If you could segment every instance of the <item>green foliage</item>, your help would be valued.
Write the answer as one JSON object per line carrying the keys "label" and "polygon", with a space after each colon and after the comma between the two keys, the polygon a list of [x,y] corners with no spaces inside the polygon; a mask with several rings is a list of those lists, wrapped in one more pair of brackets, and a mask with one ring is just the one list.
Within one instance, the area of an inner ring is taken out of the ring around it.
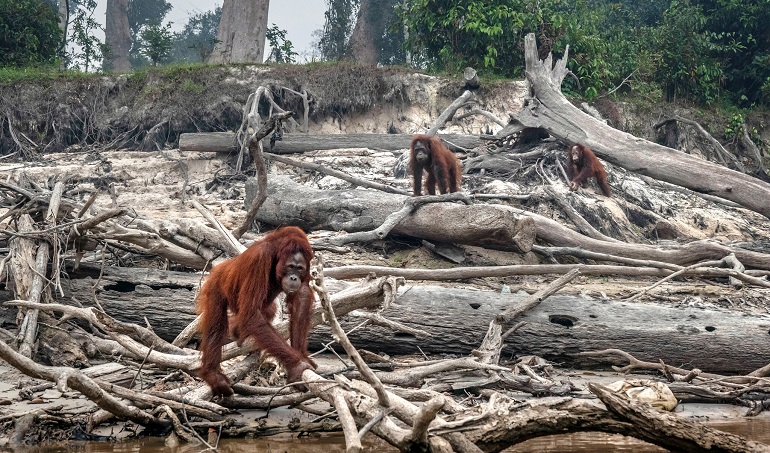
{"label": "green foliage", "polygon": [[44,64],[54,64],[61,39],[61,33],[58,27],[58,17],[54,10],[47,4],[40,0],[0,0],[0,66],[24,66]]}
{"label": "green foliage", "polygon": [[422,63],[430,69],[456,71],[466,66],[495,69],[506,75],[514,75],[516,66],[507,64],[516,54],[517,41],[511,38],[511,33],[521,29],[524,20],[518,2],[514,0],[495,1],[473,0],[464,0],[453,2],[441,0],[418,0],[400,4],[396,11],[401,21],[408,31],[407,47],[413,55],[414,60]]}
{"label": "green foliage", "polygon": [[270,47],[270,51],[267,60],[278,63],[295,63],[297,54],[294,50],[291,40],[286,39],[286,30],[280,29],[276,24],[272,24],[272,26],[267,28],[266,33],[266,39]]}
{"label": "green foliage", "polygon": [[141,33],[141,53],[149,59],[154,67],[167,58],[170,52],[172,43],[172,35],[170,28],[172,23],[170,22],[164,26],[157,24],[152,24],[145,27]]}
{"label": "green foliage", "polygon": [[166,0],[129,0],[128,9],[128,20],[132,43],[129,53],[132,67],[137,68],[147,65],[148,61],[142,52],[143,47],[142,38],[142,30],[154,24],[161,24],[165,17],[172,7]]}
{"label": "green foliage", "polygon": [[692,97],[708,103],[714,102],[718,97],[723,75],[723,68],[720,60],[715,57],[718,45],[715,41],[712,33],[705,29],[706,18],[701,7],[697,5],[691,5],[688,0],[674,0],[664,14],[663,24],[658,30],[656,45],[661,51],[662,60],[658,79],[666,88],[668,98],[672,99],[677,96]]}
{"label": "green foliage", "polygon": [[706,20],[706,30],[712,33],[713,39],[719,45],[717,55],[724,67],[724,87],[734,101],[739,105],[750,106],[756,103],[764,103],[770,106],[770,97],[762,93],[761,87],[770,77],[770,18],[770,0],[699,0],[698,4],[702,6]]}
{"label": "green foliage", "polygon": [[201,93],[205,90],[205,86],[196,82],[190,78],[185,78],[181,85],[181,89],[186,92],[197,94]]}
{"label": "green foliage", "polygon": [[724,137],[728,140],[732,140],[742,133],[742,128],[744,121],[743,115],[739,113],[734,113],[730,118],[724,132]]}
{"label": "green foliage", "polygon": [[328,60],[339,60],[348,56],[348,39],[353,27],[353,15],[355,8],[358,4],[358,0],[326,0],[328,5],[325,14],[325,23],[319,40],[318,47],[322,57]]}
{"label": "green foliage", "polygon": [[71,34],[69,42],[75,45],[75,50],[67,55],[68,66],[87,72],[93,69],[97,62],[102,62],[104,57],[109,51],[108,47],[93,34],[95,30],[104,30],[101,24],[93,17],[97,4],[96,0],[84,0],[79,3],[75,11],[74,17],[69,27]]}
{"label": "green foliage", "polygon": [[171,60],[178,62],[205,62],[213,50],[216,43],[216,33],[221,17],[222,11],[221,7],[217,7],[212,11],[204,12],[190,16],[182,31],[174,34],[172,43]]}

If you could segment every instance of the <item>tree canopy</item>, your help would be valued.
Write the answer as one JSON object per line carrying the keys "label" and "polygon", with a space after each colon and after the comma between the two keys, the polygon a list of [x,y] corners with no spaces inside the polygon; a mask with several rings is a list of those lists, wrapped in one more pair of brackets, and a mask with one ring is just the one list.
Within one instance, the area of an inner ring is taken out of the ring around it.
{"label": "tree canopy", "polygon": [[58,26],[58,16],[49,4],[41,0],[0,0],[0,57],[0,66],[25,66],[43,64],[54,64],[61,39],[61,31]]}
{"label": "tree canopy", "polygon": [[494,74],[512,77],[522,76],[523,67],[523,37],[530,32],[537,34],[542,56],[549,51],[563,52],[568,43],[571,50],[569,69],[580,79],[580,87],[568,80],[565,86],[589,98],[618,87],[626,89],[659,86],[670,96],[683,96],[710,103],[723,96],[740,105],[748,106],[762,102],[770,104],[770,27],[770,0],[673,0],[666,2],[639,2],[627,0],[463,0],[450,2],[445,0],[416,0],[398,5],[396,19],[390,28],[391,33],[407,29],[406,50],[414,56],[413,61],[428,69],[455,72],[465,66],[472,66]]}

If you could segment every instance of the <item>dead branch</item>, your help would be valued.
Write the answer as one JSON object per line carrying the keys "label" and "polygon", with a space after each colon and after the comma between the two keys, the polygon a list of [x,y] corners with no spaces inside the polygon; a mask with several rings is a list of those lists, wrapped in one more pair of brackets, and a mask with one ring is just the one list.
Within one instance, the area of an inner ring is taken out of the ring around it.
{"label": "dead branch", "polygon": [[548,196],[548,198],[556,202],[569,219],[575,224],[582,233],[589,237],[599,240],[613,242],[622,242],[618,240],[605,235],[597,230],[581,216],[567,200],[565,196],[561,194],[551,186],[546,186],[545,191]]}
{"label": "dead branch", "polygon": [[110,394],[102,390],[96,382],[76,369],[65,367],[49,367],[38,364],[13,350],[4,342],[0,341],[0,357],[10,365],[29,376],[57,383],[60,391],[65,392],[67,388],[75,389],[94,402],[101,408],[115,415],[135,422],[144,426],[151,425],[167,425],[166,421],[161,420],[139,409],[124,404]]}
{"label": "dead branch", "polygon": [[668,412],[653,409],[650,405],[626,399],[612,392],[607,388],[595,383],[588,383],[589,390],[596,395],[605,405],[609,411],[634,425],[635,429],[635,436],[647,441],[666,448],[676,447],[679,451],[697,451],[744,452],[748,451],[757,452],[770,452],[770,446],[750,441],[743,437],[707,427],[701,423],[685,420]]}
{"label": "dead branch", "polygon": [[[575,268],[555,280],[550,284],[530,296],[523,302],[506,310],[491,321],[487,333],[478,349],[474,351],[474,355],[478,356],[483,363],[498,364],[503,345],[503,338],[502,327],[511,323],[520,315],[533,308],[548,297],[556,292],[580,274],[579,268]],[[507,331],[506,338],[510,335]]]}
{"label": "dead branch", "polygon": [[676,121],[693,126],[698,132],[701,135],[711,144],[716,152],[724,160],[728,160],[740,171],[744,173],[747,172],[745,168],[735,155],[726,150],[718,140],[717,140],[709,133],[696,121],[684,118],[678,115],[674,115],[673,117],[657,123],[652,127],[656,129],[672,121]]}
{"label": "dead branch", "polygon": [[338,322],[327,293],[324,282],[323,255],[317,254],[314,269],[315,275],[311,282],[311,286],[318,296],[320,300],[335,338],[345,350],[349,357],[355,364],[359,371],[368,383],[374,387],[377,393],[380,405],[385,408],[389,407],[389,398],[383,387],[381,382],[365,362],[350,341]]}
{"label": "dead branch", "polygon": [[[243,222],[233,233],[236,238],[240,238],[243,234],[251,228],[258,210],[264,202],[267,197],[267,171],[264,159],[262,144],[261,140],[278,127],[280,127],[280,122],[294,114],[291,112],[285,112],[272,115],[268,121],[248,140],[248,148],[256,170],[257,188],[257,193],[251,205]],[[254,100],[254,105],[258,104],[259,99]]]}
{"label": "dead branch", "polygon": [[[476,267],[457,267],[449,269],[430,269],[396,268],[381,266],[357,265],[329,268],[325,271],[327,276],[339,279],[361,278],[371,274],[383,276],[385,275],[401,277],[411,280],[417,280],[436,281],[491,277],[503,277],[517,275],[562,275],[578,267],[582,274],[598,276],[618,275],[633,276],[650,276],[667,277],[676,271],[660,268],[605,265],[563,264],[544,264],[539,265],[480,266]],[[761,287],[770,287],[770,281],[746,274],[741,274],[731,269],[691,267],[677,275],[708,277],[726,277],[733,276],[744,282]]]}
{"label": "dead branch", "polygon": [[767,173],[764,166],[761,153],[759,149],[750,137],[748,128],[744,120],[742,124],[741,142],[751,155],[757,167],[756,173],[761,180],[770,181],[770,177]]}
{"label": "dead branch", "polygon": [[380,226],[371,231],[351,233],[336,236],[328,237],[313,243],[327,243],[338,246],[353,242],[369,242],[383,239],[390,233],[392,229],[411,214],[419,207],[426,204],[433,203],[457,201],[461,201],[468,205],[472,203],[466,194],[458,192],[441,195],[429,195],[405,198],[403,207],[400,210],[390,214]]}
{"label": "dead branch", "polygon": [[[623,367],[612,366],[614,370],[619,372],[628,373],[638,370],[654,370],[663,371],[665,367],[671,372],[682,375],[687,375],[692,371],[659,363],[642,361],[637,359],[627,352],[617,349],[608,349],[606,350],[581,352],[577,354],[581,357],[606,358],[619,357],[628,361],[630,364]],[[706,373],[701,373],[698,377],[710,379],[721,379],[725,377],[717,374]]]}
{"label": "dead branch", "polygon": [[447,121],[449,121],[458,109],[467,103],[468,101],[473,95],[472,91],[466,90],[463,94],[453,101],[439,116],[434,124],[426,133],[428,135],[435,135],[439,129],[443,127]]}

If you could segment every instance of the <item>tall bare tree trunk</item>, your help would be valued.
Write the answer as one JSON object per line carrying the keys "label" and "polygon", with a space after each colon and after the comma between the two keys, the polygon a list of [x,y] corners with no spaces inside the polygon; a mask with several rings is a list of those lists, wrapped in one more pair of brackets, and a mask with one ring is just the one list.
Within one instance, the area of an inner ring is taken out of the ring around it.
{"label": "tall bare tree trunk", "polygon": [[268,16],[269,0],[225,0],[222,9],[222,14],[216,38],[217,42],[207,62],[211,63],[262,63],[264,59],[265,36]]}
{"label": "tall bare tree trunk", "polygon": [[105,42],[109,47],[109,53],[105,56],[104,63],[104,68],[116,71],[131,71],[131,64],[129,58],[129,52],[131,45],[131,39],[128,18],[128,6],[129,0],[108,0],[106,10],[105,35]]}
{"label": "tall bare tree trunk", "polygon": [[[68,0],[59,0],[58,5],[59,27],[62,33],[62,38],[60,47],[60,51],[61,55],[64,55],[64,51],[66,47],[67,41],[67,29],[69,18],[69,9]],[[66,69],[66,60],[63,58],[61,58],[61,68],[62,70]]]}
{"label": "tall bare tree trunk", "polygon": [[356,24],[350,37],[350,48],[353,59],[362,63],[375,65],[379,59],[379,50],[375,40],[375,35],[378,28],[372,21],[371,7],[373,2],[372,0],[361,0],[359,7]]}

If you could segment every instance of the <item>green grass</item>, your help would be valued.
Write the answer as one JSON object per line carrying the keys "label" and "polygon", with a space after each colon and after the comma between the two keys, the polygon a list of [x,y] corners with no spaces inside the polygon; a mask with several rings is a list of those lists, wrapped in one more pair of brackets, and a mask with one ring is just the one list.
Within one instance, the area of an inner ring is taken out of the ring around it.
{"label": "green grass", "polygon": [[49,81],[61,78],[90,78],[98,76],[98,74],[90,73],[85,73],[77,71],[62,71],[54,67],[28,67],[24,68],[8,67],[0,67],[0,85],[11,85],[19,83],[37,83]]}

